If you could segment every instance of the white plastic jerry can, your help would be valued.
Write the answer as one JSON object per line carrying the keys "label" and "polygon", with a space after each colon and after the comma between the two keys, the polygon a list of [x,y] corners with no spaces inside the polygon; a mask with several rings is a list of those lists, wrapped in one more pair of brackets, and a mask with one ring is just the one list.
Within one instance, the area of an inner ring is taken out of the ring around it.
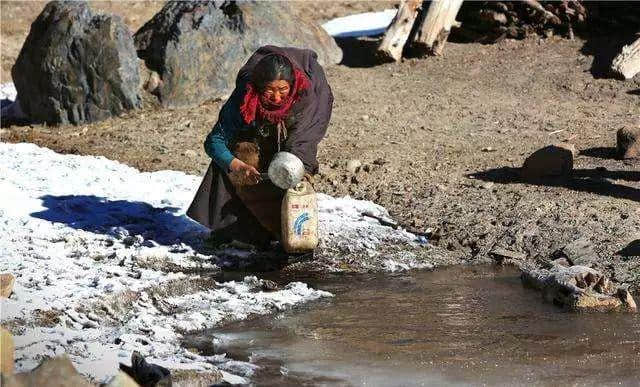
{"label": "white plastic jerry can", "polygon": [[303,181],[294,188],[288,189],[285,194],[281,208],[282,228],[281,240],[284,250],[289,253],[298,253],[312,251],[318,246],[318,215],[316,194],[310,183]]}

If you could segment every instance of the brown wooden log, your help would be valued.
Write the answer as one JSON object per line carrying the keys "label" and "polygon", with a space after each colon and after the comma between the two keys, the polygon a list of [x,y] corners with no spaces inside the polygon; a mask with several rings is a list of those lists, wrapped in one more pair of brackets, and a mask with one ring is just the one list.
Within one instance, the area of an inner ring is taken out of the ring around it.
{"label": "brown wooden log", "polygon": [[612,66],[612,70],[626,79],[630,79],[640,72],[640,38],[629,45],[624,46],[619,54],[613,59]]}
{"label": "brown wooden log", "polygon": [[452,27],[460,27],[460,23],[455,20],[455,19],[462,4],[463,0],[433,0],[430,5],[420,27],[415,36],[414,41],[415,47],[428,53],[434,55],[442,55],[443,49]]}
{"label": "brown wooden log", "polygon": [[421,0],[402,0],[397,13],[389,26],[379,47],[378,52],[382,57],[396,61],[400,61],[404,46],[411,32],[414,23],[418,14],[419,9],[422,2]]}

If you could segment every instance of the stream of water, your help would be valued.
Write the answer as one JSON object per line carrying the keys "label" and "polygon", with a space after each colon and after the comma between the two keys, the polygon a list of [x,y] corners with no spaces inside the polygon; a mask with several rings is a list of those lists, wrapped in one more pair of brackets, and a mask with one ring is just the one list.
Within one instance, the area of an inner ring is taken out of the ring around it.
{"label": "stream of water", "polygon": [[539,293],[522,287],[516,269],[489,267],[453,267],[432,272],[414,271],[398,275],[334,276],[322,279],[302,279],[315,287],[335,293],[335,298],[318,301],[279,315],[236,323],[226,328],[200,334],[217,341],[213,351],[261,366],[251,379],[255,385],[357,385],[380,386],[463,385],[613,385],[640,385],[640,316],[636,314],[578,314],[565,312],[552,305],[543,303]]}

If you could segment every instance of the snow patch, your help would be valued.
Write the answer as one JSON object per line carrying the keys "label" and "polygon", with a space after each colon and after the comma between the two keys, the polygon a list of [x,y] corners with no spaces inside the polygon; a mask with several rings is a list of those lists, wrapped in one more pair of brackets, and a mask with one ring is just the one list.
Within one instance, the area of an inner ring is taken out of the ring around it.
{"label": "snow patch", "polygon": [[378,35],[384,33],[398,11],[394,9],[388,9],[380,12],[369,12],[346,16],[333,19],[323,24],[322,26],[328,34],[334,37],[357,37]]}
{"label": "snow patch", "polygon": [[[290,283],[280,291],[268,292],[262,291],[263,281],[249,276],[243,281],[222,283],[210,281],[206,287],[187,289],[187,293],[154,297],[152,291],[180,281],[193,282],[203,278],[174,270],[217,270],[216,257],[202,254],[194,249],[209,231],[187,218],[184,213],[198,185],[200,178],[173,171],[142,173],[125,165],[100,157],[62,155],[32,144],[0,144],[0,234],[0,272],[11,272],[17,277],[12,298],[0,300],[1,322],[25,321],[14,329],[16,344],[16,366],[19,371],[34,368],[44,357],[67,353],[81,372],[101,382],[117,372],[118,362],[128,363],[131,352],[137,350],[154,362],[173,368],[184,367],[203,371],[217,369],[230,360],[218,358],[195,362],[187,351],[180,347],[181,332],[214,327],[221,322],[242,319],[252,315],[278,312],[300,303],[331,295],[326,292],[311,289],[302,283]],[[50,327],[39,326],[44,311],[55,312]],[[110,308],[108,300],[117,300],[124,306]],[[163,269],[169,264],[174,266],[171,271]]]}

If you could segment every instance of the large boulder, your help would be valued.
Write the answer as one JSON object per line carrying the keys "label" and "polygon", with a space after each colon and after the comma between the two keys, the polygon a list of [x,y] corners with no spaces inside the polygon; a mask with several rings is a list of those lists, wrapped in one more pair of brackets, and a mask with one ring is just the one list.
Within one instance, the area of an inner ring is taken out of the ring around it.
{"label": "large boulder", "polygon": [[205,101],[226,96],[233,90],[236,73],[253,52],[263,45],[292,46],[309,48],[317,52],[320,64],[334,64],[340,62],[343,54],[333,39],[319,26],[309,19],[296,17],[289,2],[250,1],[234,2],[208,1],[185,2],[171,1],[135,34],[135,42],[140,58],[144,59],[148,67],[160,75],[162,82],[157,92],[163,105],[173,107],[197,105]]}
{"label": "large boulder", "polygon": [[111,15],[93,15],[86,2],[63,2],[55,1],[47,4],[41,13],[31,26],[30,32],[12,69],[12,74],[22,109],[35,122],[78,124],[101,120],[140,106],[138,61],[131,33],[119,17]]}
{"label": "large boulder", "polygon": [[629,127],[625,127],[618,130],[617,135],[617,151],[618,155],[621,159],[625,159],[640,158],[640,127],[634,128]]}

